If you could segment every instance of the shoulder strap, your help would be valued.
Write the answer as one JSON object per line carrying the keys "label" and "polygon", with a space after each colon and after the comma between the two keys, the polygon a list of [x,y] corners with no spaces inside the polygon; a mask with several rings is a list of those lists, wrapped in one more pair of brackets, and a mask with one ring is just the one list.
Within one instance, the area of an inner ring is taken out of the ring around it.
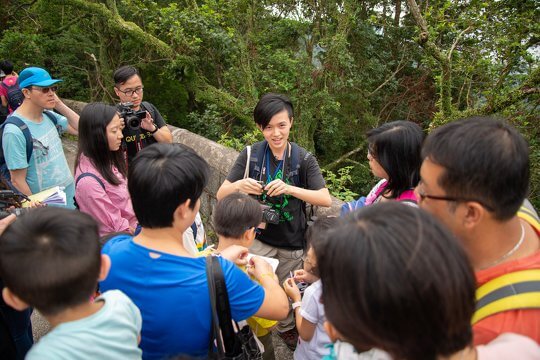
{"label": "shoulder strap", "polygon": [[250,171],[251,152],[251,146],[248,145],[246,148],[246,162],[245,169],[243,177],[243,179],[245,179],[249,177]]}
{"label": "shoulder strap", "polygon": [[213,284],[215,293],[214,298],[210,300],[215,302],[215,306],[223,343],[226,355],[234,354],[236,341],[235,340],[235,332],[233,326],[229,300],[224,275],[218,258],[214,256],[209,256],[206,258],[207,272],[207,277],[209,271],[213,277]]}
{"label": "shoulder strap", "polygon": [[197,225],[195,221],[194,221],[190,227],[191,227],[193,234],[193,238],[196,243],[197,233]]}
{"label": "shoulder strap", "polygon": [[154,106],[150,103],[146,101],[142,101],[142,104],[146,110],[150,112],[150,114],[155,121],[156,114]]}
{"label": "shoulder strap", "polygon": [[105,190],[105,186],[101,179],[99,177],[92,173],[88,172],[83,172],[85,173],[81,173],[77,178],[75,182],[75,187],[76,189],[77,185],[82,178],[87,177],[91,177],[93,178],[99,183],[103,190]]}
{"label": "shoulder strap", "polygon": [[287,177],[293,181],[293,185],[304,188],[308,187],[307,186],[307,167],[303,165],[308,158],[313,154],[307,151],[303,155],[301,152],[301,147],[292,141],[291,143],[290,168]]}
{"label": "shoulder strap", "polygon": [[540,269],[532,269],[513,272],[505,274],[489,281],[476,290],[476,310],[472,320],[473,325],[479,321],[487,317],[504,311],[533,308],[540,309]]}
{"label": "shoulder strap", "polygon": [[[32,155],[33,149],[32,137],[30,131],[28,127],[21,118],[17,117],[18,116],[10,115],[2,125],[2,134],[4,129],[5,125],[10,124],[17,126],[22,132],[26,142],[26,148],[27,162],[29,162]],[[3,156],[3,149],[2,154]]]}
{"label": "shoulder strap", "polygon": [[266,140],[256,143],[251,146],[251,156],[249,157],[250,165],[249,177],[254,179],[259,180],[261,175],[263,164],[263,160],[266,147],[267,143]]}
{"label": "shoulder strap", "polygon": [[209,344],[209,355],[213,353],[214,345],[214,340],[215,338],[218,352],[223,358],[224,350],[223,341],[220,330],[219,326],[219,322],[216,305],[217,305],[213,267],[213,257],[214,256],[210,255],[205,258],[207,282],[211,307],[211,334]]}

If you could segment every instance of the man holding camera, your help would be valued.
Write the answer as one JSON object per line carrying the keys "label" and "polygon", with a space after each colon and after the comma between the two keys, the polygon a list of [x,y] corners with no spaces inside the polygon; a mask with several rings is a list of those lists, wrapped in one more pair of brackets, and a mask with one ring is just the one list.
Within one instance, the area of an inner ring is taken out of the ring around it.
{"label": "man holding camera", "polygon": [[125,126],[123,130],[128,166],[137,153],[145,147],[157,142],[164,143],[172,143],[172,135],[159,111],[153,104],[143,101],[143,97],[144,87],[140,76],[136,68],[132,66],[123,66],[116,70],[113,76],[115,84],[114,90],[121,103],[119,110],[124,116]]}
{"label": "man holding camera", "polygon": [[[217,193],[218,200],[233,192],[241,192],[257,196],[263,207],[263,220],[266,226],[257,237],[250,251],[255,254],[279,259],[279,265],[276,272],[281,283],[287,279],[294,270],[301,268],[304,251],[304,235],[307,224],[305,206],[305,202],[318,206],[330,206],[332,201],[316,159],[306,150],[294,143],[288,141],[289,135],[293,122],[293,105],[285,95],[269,93],[262,96],[254,110],[254,120],[266,140],[243,150],[237,159],[227,178],[221,186]],[[288,318],[277,326],[278,332],[289,348],[295,349],[298,335],[294,327],[294,320],[291,311]]]}

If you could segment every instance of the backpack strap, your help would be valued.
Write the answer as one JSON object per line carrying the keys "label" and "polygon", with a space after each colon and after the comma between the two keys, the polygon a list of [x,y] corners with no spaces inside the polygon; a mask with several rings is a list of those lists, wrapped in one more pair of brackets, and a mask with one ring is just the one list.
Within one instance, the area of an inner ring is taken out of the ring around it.
{"label": "backpack strap", "polygon": [[540,269],[525,270],[517,271],[505,274],[489,281],[476,290],[476,310],[472,319],[472,325],[489,316],[506,311],[522,309],[540,309]]}
{"label": "backpack strap", "polygon": [[293,185],[299,187],[306,188],[307,184],[307,167],[302,165],[312,154],[307,151],[302,157],[300,146],[293,142],[291,143],[290,167],[287,177],[292,180]]}
{"label": "backpack strap", "polygon": [[256,143],[251,146],[251,153],[249,159],[250,166],[249,173],[249,177],[256,180],[261,180],[261,173],[262,171],[264,154],[267,146],[266,140]]}
{"label": "backpack strap", "polygon": [[142,104],[145,110],[149,111],[152,118],[155,121],[156,116],[155,107],[150,103],[146,101],[142,101],[141,105]]}
{"label": "backpack strap", "polygon": [[[26,145],[26,156],[28,164],[32,155],[33,149],[32,137],[29,129],[27,124],[20,118],[11,114],[2,125],[2,134],[3,136],[3,131],[6,125],[10,124],[14,125],[18,127],[22,133],[25,139]],[[3,148],[0,149],[3,158]]]}
{"label": "backpack strap", "polygon": [[76,189],[77,185],[82,178],[87,177],[91,177],[93,178],[99,183],[103,190],[105,190],[105,186],[102,180],[96,175],[92,173],[88,172],[83,172],[85,173],[81,173],[77,178],[75,182],[75,187]]}

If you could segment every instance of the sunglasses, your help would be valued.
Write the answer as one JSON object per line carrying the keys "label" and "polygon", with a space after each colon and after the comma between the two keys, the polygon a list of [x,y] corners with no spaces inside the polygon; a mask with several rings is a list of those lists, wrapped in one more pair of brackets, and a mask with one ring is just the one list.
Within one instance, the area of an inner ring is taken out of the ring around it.
{"label": "sunglasses", "polygon": [[49,91],[55,92],[59,89],[58,88],[57,86],[51,86],[49,87],[32,87],[32,90],[38,90],[45,94],[49,93]]}

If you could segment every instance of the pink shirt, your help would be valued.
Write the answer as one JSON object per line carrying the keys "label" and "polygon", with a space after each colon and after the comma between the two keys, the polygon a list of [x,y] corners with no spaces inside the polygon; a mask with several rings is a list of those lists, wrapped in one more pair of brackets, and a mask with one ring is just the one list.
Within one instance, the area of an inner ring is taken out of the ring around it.
{"label": "pink shirt", "polygon": [[137,220],[134,213],[127,187],[127,181],[115,167],[112,172],[122,181],[119,185],[113,185],[107,182],[93,165],[88,157],[81,154],[78,167],[75,172],[75,180],[81,174],[87,172],[96,175],[103,183],[105,189],[98,183],[96,179],[90,176],[82,177],[76,186],[75,193],[75,198],[80,210],[92,216],[99,224],[99,231],[100,237],[112,232],[129,231],[136,228],[137,224]]}

